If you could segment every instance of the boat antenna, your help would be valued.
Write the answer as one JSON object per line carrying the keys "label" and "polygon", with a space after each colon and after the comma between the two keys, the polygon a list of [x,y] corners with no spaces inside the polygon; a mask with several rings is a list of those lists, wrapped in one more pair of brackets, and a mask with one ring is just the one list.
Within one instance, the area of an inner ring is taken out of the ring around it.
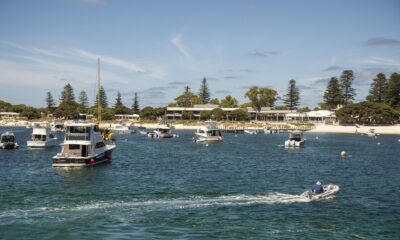
{"label": "boat antenna", "polygon": [[98,94],[97,98],[98,110],[98,123],[100,127],[101,119],[101,103],[100,101],[101,97],[100,99],[101,90],[100,73],[100,58],[98,58],[98,69],[97,73],[98,81]]}

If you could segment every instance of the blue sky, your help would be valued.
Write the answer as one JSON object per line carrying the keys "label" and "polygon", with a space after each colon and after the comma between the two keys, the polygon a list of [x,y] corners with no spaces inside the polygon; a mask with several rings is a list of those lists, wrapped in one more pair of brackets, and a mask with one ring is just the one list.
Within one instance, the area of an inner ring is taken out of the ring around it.
{"label": "blue sky", "polygon": [[252,85],[273,88],[284,96],[289,79],[295,79],[300,88],[302,105],[313,107],[322,101],[322,94],[330,77],[339,75],[345,69],[354,70],[356,77],[354,85],[357,91],[357,100],[364,99],[374,76],[381,71],[388,74],[400,70],[400,1],[288,1],[222,1],[181,1],[75,0],[43,1],[1,0],[0,8],[0,99],[16,104],[23,103],[37,107],[45,106],[46,91],[50,91],[57,100],[63,87],[68,82],[74,87],[76,96],[81,89],[87,92],[92,104],[95,90],[97,57],[101,57],[102,82],[106,90],[110,104],[114,104],[114,99],[118,90],[122,93],[123,102],[130,107],[134,93],[138,92],[141,106],[162,106],[170,103],[188,84],[194,92],[198,92],[201,79],[207,77],[212,97],[222,98],[227,95],[233,95],[242,103],[247,101],[244,97],[245,91]]}

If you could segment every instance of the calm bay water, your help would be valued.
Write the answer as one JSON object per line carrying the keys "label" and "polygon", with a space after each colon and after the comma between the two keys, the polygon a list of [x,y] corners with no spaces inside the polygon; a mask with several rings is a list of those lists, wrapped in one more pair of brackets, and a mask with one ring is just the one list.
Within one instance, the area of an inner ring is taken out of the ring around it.
{"label": "calm bay water", "polygon": [[[21,149],[9,151],[0,150],[0,239],[133,239],[207,239],[211,238],[248,239],[400,239],[400,136],[380,136],[376,138],[336,134],[305,134],[307,141],[305,147],[300,149],[286,149],[281,146],[288,135],[246,135],[224,134],[225,142],[207,146],[191,142],[193,131],[178,132],[180,138],[163,140],[151,139],[135,134],[118,137],[112,163],[85,169],[59,169],[51,167],[51,157],[59,151],[59,147],[45,150],[28,150],[25,145],[32,129],[14,128]],[[311,202],[298,196],[317,181],[339,185],[341,189],[334,198]],[[343,149],[350,155],[345,158],[338,156]]]}

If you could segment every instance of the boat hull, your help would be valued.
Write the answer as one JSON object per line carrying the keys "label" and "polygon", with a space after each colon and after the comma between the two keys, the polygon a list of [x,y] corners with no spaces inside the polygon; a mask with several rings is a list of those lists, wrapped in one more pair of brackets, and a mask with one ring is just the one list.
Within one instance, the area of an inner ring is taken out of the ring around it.
{"label": "boat hull", "polygon": [[52,166],[55,167],[87,167],[103,163],[106,163],[111,162],[112,158],[112,152],[114,148],[107,150],[106,151],[95,156],[81,157],[72,157],[54,156],[52,160],[53,160]]}
{"label": "boat hull", "polygon": [[302,196],[306,197],[311,200],[317,200],[324,199],[337,193],[340,189],[338,185],[330,184],[323,186],[324,192],[320,194],[313,194],[310,190],[303,193]]}
{"label": "boat hull", "polygon": [[1,149],[10,150],[14,149],[18,149],[19,145],[16,143],[1,143],[0,146]]}
{"label": "boat hull", "polygon": [[57,145],[57,141],[54,139],[55,140],[45,141],[27,141],[27,146],[30,148],[40,148],[53,147]]}

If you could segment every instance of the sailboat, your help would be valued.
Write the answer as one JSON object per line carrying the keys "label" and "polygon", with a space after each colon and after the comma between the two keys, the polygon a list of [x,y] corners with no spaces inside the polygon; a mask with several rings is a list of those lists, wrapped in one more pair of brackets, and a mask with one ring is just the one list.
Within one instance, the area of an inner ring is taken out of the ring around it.
{"label": "sailboat", "polygon": [[[112,159],[112,153],[116,146],[114,142],[110,142],[104,139],[99,127],[101,120],[101,104],[98,98],[98,124],[76,121],[71,123],[67,123],[65,127],[65,137],[61,152],[53,157],[53,167],[84,167],[96,165],[102,163],[110,162]],[[98,78],[99,92],[98,96],[100,96],[100,59],[98,59]]]}

